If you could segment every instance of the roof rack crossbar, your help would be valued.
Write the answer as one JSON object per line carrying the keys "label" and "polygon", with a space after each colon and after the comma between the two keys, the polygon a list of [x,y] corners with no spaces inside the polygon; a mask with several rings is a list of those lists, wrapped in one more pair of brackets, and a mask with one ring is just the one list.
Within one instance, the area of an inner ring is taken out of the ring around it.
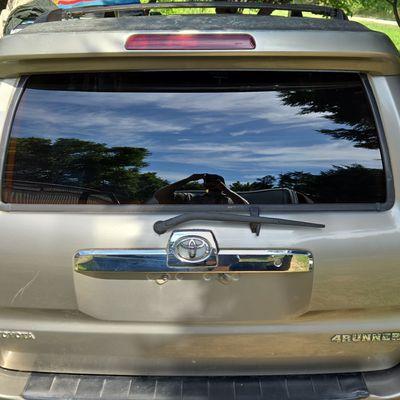
{"label": "roof rack crossbar", "polygon": [[342,9],[330,7],[313,5],[291,4],[269,4],[261,2],[216,1],[198,1],[194,2],[188,1],[180,1],[178,2],[172,2],[144,3],[127,5],[101,6],[77,7],[66,10],[60,9],[52,11],[47,15],[47,21],[59,21],[65,19],[78,18],[86,14],[93,13],[102,13],[139,10],[140,11],[149,11],[153,9],[193,8],[210,8],[249,9],[254,9],[274,11],[276,10],[285,11],[308,12],[313,14],[340,20],[348,20],[348,17]]}

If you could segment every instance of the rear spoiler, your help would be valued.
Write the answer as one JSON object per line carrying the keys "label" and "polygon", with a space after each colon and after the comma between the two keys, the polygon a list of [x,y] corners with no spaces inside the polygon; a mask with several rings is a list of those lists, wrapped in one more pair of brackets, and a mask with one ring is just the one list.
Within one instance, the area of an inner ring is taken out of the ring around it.
{"label": "rear spoiler", "polygon": [[[125,43],[131,35],[171,34],[171,30],[167,31],[102,31],[65,31],[46,33],[45,28],[42,32],[28,33],[22,32],[0,39],[0,77],[12,77],[39,73],[128,70],[203,69],[232,69],[277,70],[317,70],[358,72],[374,75],[400,75],[399,53],[388,37],[380,33],[371,31],[359,32],[290,30],[234,31],[207,31],[207,34],[223,35],[239,33],[252,36],[256,48],[248,50],[126,50]],[[54,23],[65,25],[69,22]]]}

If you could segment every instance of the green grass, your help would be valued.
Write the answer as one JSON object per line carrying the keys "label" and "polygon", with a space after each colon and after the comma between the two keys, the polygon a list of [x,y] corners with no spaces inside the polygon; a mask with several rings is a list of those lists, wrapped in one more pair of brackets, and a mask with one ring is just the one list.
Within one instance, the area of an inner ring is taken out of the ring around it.
{"label": "green grass", "polygon": [[372,22],[358,21],[360,22],[369,28],[377,31],[382,32],[389,36],[398,48],[400,49],[400,28],[396,26],[389,25]]}

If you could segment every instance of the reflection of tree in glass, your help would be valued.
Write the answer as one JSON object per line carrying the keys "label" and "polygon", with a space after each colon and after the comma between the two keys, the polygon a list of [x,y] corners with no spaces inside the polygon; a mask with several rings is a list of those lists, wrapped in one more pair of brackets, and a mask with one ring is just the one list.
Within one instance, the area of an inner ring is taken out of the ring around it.
{"label": "reflection of tree in glass", "polygon": [[306,194],[316,203],[348,203],[385,202],[385,182],[382,170],[366,168],[360,165],[355,164],[348,166],[335,166],[330,170],[321,172],[319,176],[299,171],[281,174],[279,178],[279,186],[291,189]]}
{"label": "reflection of tree in glass", "polygon": [[114,193],[122,203],[126,202],[133,203],[141,203],[151,198],[154,192],[167,183],[153,172],[141,173],[140,170],[148,165],[144,160],[150,155],[148,149],[133,147],[108,147],[104,144],[76,139],[58,139],[53,142],[49,139],[31,137],[14,139],[10,146],[14,145],[16,149],[16,154],[13,180],[31,181],[61,185],[78,186]]}
{"label": "reflection of tree in glass", "polygon": [[324,117],[330,120],[341,127],[336,129],[325,129],[318,131],[337,139],[345,139],[355,143],[355,147],[371,149],[379,149],[379,143],[375,124],[370,106],[363,89],[360,84],[352,85],[348,83],[346,88],[334,89],[336,88],[319,90],[315,88],[311,90],[281,90],[280,97],[284,104],[293,107],[301,107],[301,114],[325,113]]}
{"label": "reflection of tree in glass", "polygon": [[[276,181],[275,188],[287,188],[306,195],[311,198],[314,203],[376,203],[385,201],[386,193],[384,174],[382,170],[366,168],[360,165],[355,164],[348,166],[336,166],[326,171],[322,171],[319,175],[297,171],[280,174]],[[237,182],[232,185],[233,190],[244,191],[270,189],[271,187],[256,189],[254,188],[257,183],[241,183]]]}
{"label": "reflection of tree in glass", "polygon": [[252,182],[242,183],[238,181],[233,183],[230,187],[231,189],[232,190],[236,192],[241,191],[250,191],[261,190],[270,189],[274,187],[275,183],[275,177],[271,175],[267,175],[265,176],[257,179],[256,182]]}
{"label": "reflection of tree in glass", "polygon": [[296,171],[290,172],[284,174],[280,174],[279,179],[279,186],[283,188],[293,189],[294,190],[302,193],[314,198],[317,189],[318,183],[317,185],[318,176],[310,173],[306,173],[301,171]]}

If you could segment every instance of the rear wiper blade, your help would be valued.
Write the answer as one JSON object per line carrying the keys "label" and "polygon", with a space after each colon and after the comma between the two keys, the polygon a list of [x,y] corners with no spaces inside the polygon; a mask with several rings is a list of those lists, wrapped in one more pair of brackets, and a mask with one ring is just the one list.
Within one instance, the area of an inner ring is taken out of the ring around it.
{"label": "rear wiper blade", "polygon": [[181,224],[190,221],[208,221],[231,222],[273,225],[297,227],[316,228],[320,229],[325,228],[325,225],[294,220],[283,219],[267,217],[251,216],[230,213],[210,212],[189,212],[164,220],[157,221],[153,226],[154,231],[160,235]]}

